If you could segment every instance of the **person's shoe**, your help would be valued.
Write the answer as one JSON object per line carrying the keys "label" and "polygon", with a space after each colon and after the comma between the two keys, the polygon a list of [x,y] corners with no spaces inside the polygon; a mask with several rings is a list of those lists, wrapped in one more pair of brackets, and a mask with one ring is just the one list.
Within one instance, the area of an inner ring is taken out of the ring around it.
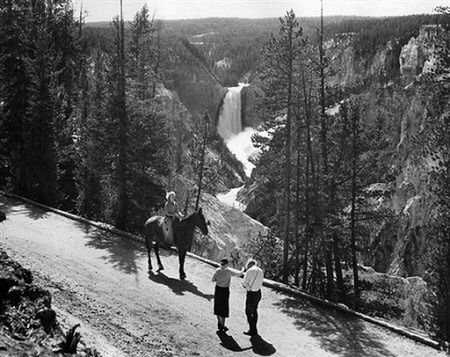
{"label": "person's shoe", "polygon": [[253,336],[257,335],[257,333],[252,331],[246,331],[242,333],[249,336]]}
{"label": "person's shoe", "polygon": [[228,327],[224,326],[222,326],[222,331],[225,332],[229,330]]}

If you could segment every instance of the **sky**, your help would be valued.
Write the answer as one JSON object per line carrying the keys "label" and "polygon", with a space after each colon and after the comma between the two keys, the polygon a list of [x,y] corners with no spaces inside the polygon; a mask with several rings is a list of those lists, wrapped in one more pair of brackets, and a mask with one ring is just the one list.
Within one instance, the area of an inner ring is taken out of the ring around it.
{"label": "sky", "polygon": [[[320,16],[320,0],[287,1],[283,0],[198,0],[194,1],[186,0],[123,0],[124,14],[125,20],[130,20],[146,3],[152,14],[155,13],[155,18],[165,20],[217,17],[263,18],[284,16],[287,10],[293,9],[297,16]],[[324,6],[324,16],[333,15],[380,16],[395,16],[431,13],[436,6],[448,6],[449,0],[404,0],[400,1],[390,0],[323,0]],[[81,4],[86,12],[86,22],[103,21],[109,21],[119,13],[120,0],[72,0],[78,12]]]}

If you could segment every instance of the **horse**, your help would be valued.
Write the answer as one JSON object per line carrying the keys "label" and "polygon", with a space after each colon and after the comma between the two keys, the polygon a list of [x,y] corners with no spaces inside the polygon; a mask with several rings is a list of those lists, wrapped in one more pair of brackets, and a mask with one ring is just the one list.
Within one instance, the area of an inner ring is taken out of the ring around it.
{"label": "horse", "polygon": [[[186,277],[184,270],[185,257],[192,244],[195,227],[198,227],[204,236],[208,234],[208,227],[202,212],[202,207],[200,209],[179,222],[176,231],[174,238],[174,244],[178,250],[179,264],[179,274],[180,280],[184,280]],[[151,252],[152,242],[154,242],[154,249],[158,265],[158,271],[164,270],[164,268],[160,259],[159,252],[160,245],[167,246],[163,229],[164,221],[164,217],[157,215],[148,219],[145,224],[145,239],[148,255],[148,271],[149,275],[152,274]]]}

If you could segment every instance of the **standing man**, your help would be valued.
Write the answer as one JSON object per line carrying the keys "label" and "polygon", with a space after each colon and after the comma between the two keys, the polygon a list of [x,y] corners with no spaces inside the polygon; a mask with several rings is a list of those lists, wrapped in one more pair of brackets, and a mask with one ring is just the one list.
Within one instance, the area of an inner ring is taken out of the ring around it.
{"label": "standing man", "polygon": [[256,261],[253,259],[249,259],[246,264],[246,272],[244,277],[243,286],[247,291],[245,312],[246,314],[249,326],[249,331],[244,332],[245,335],[254,336],[258,334],[257,329],[258,312],[257,314],[258,305],[261,299],[261,289],[263,282],[264,275],[262,269],[258,267]]}

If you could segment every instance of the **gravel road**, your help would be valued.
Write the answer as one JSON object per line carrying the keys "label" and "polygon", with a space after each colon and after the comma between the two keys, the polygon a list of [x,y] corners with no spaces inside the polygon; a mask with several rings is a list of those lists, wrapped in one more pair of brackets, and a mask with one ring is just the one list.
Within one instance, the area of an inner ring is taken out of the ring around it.
{"label": "gravel road", "polygon": [[247,328],[244,312],[245,292],[241,286],[241,278],[233,278],[230,301],[230,318],[226,321],[230,330],[226,336],[216,335],[216,319],[212,312],[214,284],[210,281],[215,268],[190,257],[186,258],[187,281],[178,281],[178,264],[176,254],[162,251],[162,260],[166,270],[149,277],[147,273],[147,257],[143,244],[40,209],[15,199],[0,197],[0,207],[7,215],[7,220],[0,225],[0,244],[10,256],[32,271],[38,283],[51,292],[59,318],[69,323],[80,321],[82,337],[106,356],[227,356],[251,356],[255,355],[292,356],[446,356],[441,352],[364,321],[264,287],[260,309],[259,338],[251,339],[241,333]]}

